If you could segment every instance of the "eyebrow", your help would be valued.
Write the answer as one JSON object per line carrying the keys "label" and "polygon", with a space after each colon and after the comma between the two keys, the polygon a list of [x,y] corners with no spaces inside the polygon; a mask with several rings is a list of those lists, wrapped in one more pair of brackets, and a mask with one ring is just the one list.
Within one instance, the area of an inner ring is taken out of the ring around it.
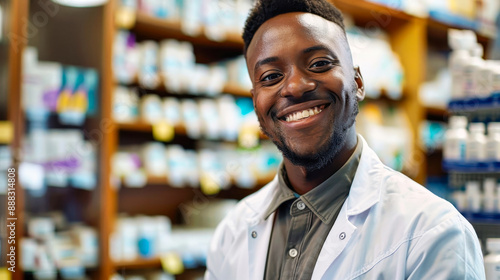
{"label": "eyebrow", "polygon": [[325,51],[327,52],[336,59],[337,59],[337,57],[330,49],[323,45],[315,45],[317,46],[310,47],[304,50],[303,51],[304,55],[305,54],[317,51]]}
{"label": "eyebrow", "polygon": [[273,57],[269,57],[261,60],[257,62],[254,68],[254,73],[255,73],[257,69],[263,65],[275,62],[279,60],[279,58],[275,56]]}

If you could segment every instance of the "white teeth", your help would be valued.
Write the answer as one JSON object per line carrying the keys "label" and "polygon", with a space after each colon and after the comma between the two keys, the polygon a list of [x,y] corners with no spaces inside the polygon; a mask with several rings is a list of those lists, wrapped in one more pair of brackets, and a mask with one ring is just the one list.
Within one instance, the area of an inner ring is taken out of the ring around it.
{"label": "white teeth", "polygon": [[290,114],[285,117],[286,122],[298,121],[299,120],[313,116],[318,114],[323,111],[322,110],[323,106],[319,107],[316,107],[304,110],[300,112],[295,112]]}

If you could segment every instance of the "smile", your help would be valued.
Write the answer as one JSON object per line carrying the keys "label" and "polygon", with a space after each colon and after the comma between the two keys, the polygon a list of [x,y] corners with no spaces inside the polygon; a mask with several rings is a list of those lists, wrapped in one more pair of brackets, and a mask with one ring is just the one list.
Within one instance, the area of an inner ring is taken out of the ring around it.
{"label": "smile", "polygon": [[283,119],[287,122],[292,122],[301,120],[317,115],[322,112],[325,107],[325,105],[320,105],[322,106],[317,106],[307,109],[294,112],[291,113],[284,116]]}

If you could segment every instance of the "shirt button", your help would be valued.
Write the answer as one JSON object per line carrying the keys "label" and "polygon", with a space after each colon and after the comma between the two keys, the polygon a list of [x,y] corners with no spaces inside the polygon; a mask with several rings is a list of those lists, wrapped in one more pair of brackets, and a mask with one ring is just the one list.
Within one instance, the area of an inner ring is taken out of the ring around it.
{"label": "shirt button", "polygon": [[297,203],[297,208],[300,210],[304,210],[305,209],[305,205],[304,202],[300,201]]}
{"label": "shirt button", "polygon": [[252,231],[251,235],[253,239],[254,237],[254,240],[257,236],[257,232],[256,231]]}
{"label": "shirt button", "polygon": [[344,240],[346,236],[345,232],[342,232],[342,234],[341,232],[339,236],[340,240]]}
{"label": "shirt button", "polygon": [[298,255],[298,251],[295,249],[290,249],[289,252],[289,256],[293,258],[294,258]]}

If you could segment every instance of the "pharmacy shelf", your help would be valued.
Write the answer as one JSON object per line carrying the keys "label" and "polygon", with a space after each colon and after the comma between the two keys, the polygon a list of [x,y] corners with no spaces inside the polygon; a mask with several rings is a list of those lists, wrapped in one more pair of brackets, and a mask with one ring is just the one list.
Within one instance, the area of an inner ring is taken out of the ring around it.
{"label": "pharmacy shelf", "polygon": [[[118,130],[123,131],[137,132],[148,133],[153,133],[153,125],[142,121],[138,121],[134,122],[116,122],[115,125]],[[179,125],[174,127],[175,135],[187,136],[187,128],[183,125]],[[193,140],[210,140],[224,142],[232,142],[234,141],[229,141],[222,139],[205,139],[203,136],[198,139]],[[269,138],[261,132],[259,133],[259,137],[262,141]]]}
{"label": "pharmacy shelf", "polygon": [[500,112],[500,92],[495,92],[490,97],[486,98],[470,98],[459,100],[455,100],[451,101],[448,105],[448,110],[453,113],[458,113],[481,112]]}
{"label": "pharmacy shelf", "polygon": [[[181,189],[192,189],[194,188],[188,186],[182,187],[173,187],[168,184],[168,177],[166,176],[148,176],[146,184],[144,187],[151,186],[160,186],[165,187],[168,189],[176,190]],[[229,189],[238,189],[255,191],[261,188],[271,181],[274,177],[274,175],[271,176],[263,178],[258,178],[256,182],[256,186],[252,188],[248,189],[236,187],[235,181],[231,183],[231,188]],[[127,186],[123,181],[121,185],[128,189],[140,189],[143,187],[131,187]],[[240,199],[244,197],[238,197]]]}
{"label": "pharmacy shelf", "polygon": [[500,164],[485,164],[487,163],[477,165],[462,163],[444,162],[443,160],[443,169],[448,172],[460,173],[475,174],[500,174]]}
{"label": "pharmacy shelf", "polygon": [[160,258],[152,258],[148,259],[138,259],[130,261],[118,261],[114,262],[114,265],[118,270],[123,269],[146,269],[161,268],[161,262]]}
{"label": "pharmacy shelf", "polygon": [[437,118],[443,120],[443,121],[449,117],[449,113],[446,108],[435,107],[431,106],[425,106],[425,109],[428,120],[430,118],[435,119]]}
{"label": "pharmacy shelf", "polygon": [[[200,35],[194,36],[189,36],[182,32],[181,22],[158,18],[141,12],[137,12],[135,22],[130,30],[137,34],[141,34],[141,36],[157,39],[171,38],[183,41],[188,41],[199,46],[205,46],[229,49],[243,49],[243,41],[240,34],[226,34],[226,38],[222,41],[213,41],[205,36],[203,28],[201,30]],[[120,28],[123,26],[118,26],[116,27]]]}
{"label": "pharmacy shelf", "polygon": [[403,24],[406,24],[415,19],[416,17],[402,11],[377,3],[363,0],[359,1],[341,0],[330,0],[333,4],[343,12],[352,16],[358,26],[370,28],[377,26],[384,29],[390,29],[397,28]]}
{"label": "pharmacy shelf", "polygon": [[[246,89],[238,84],[232,83],[228,83],[223,86],[222,93],[229,94],[238,97],[252,97],[250,89]],[[177,94],[169,93],[168,89],[165,88],[163,80],[158,87],[154,89],[144,89],[147,90],[151,90],[155,91],[164,92],[172,95],[173,96],[182,95],[180,96],[199,97],[206,97],[208,98],[213,96],[210,96],[201,94],[197,95],[185,94]],[[139,84],[135,78],[135,81],[131,83],[126,84],[115,82],[116,85],[120,85],[128,87],[138,87],[144,90]]]}

